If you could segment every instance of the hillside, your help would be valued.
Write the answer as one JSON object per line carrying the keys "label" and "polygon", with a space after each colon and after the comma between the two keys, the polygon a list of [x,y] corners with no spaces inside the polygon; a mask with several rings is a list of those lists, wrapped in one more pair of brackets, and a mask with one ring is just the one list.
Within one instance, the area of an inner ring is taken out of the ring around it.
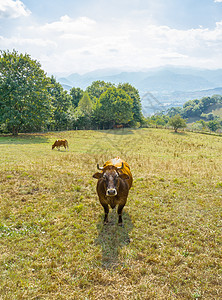
{"label": "hillside", "polygon": [[[189,133],[174,134],[171,130],[145,129],[137,130],[125,129],[104,131],[72,131],[41,134],[24,134],[14,138],[10,136],[0,137],[1,163],[0,196],[0,253],[0,294],[2,299],[87,299],[91,300],[112,299],[130,300],[137,299],[221,299],[222,292],[221,277],[221,205],[222,180],[221,136],[217,136]],[[92,176],[97,170],[97,163],[101,164],[118,155],[126,160],[130,165],[134,180],[123,214],[124,227],[117,226],[117,215],[114,209],[110,214],[110,221],[108,225],[103,225],[104,212],[96,193],[96,181]],[[51,144],[58,138],[66,138],[69,142],[69,151],[51,150]]]}

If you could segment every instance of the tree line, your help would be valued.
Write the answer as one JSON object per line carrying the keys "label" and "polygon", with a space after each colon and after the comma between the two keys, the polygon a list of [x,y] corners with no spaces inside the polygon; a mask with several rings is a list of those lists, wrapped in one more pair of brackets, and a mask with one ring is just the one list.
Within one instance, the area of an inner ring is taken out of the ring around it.
{"label": "tree line", "polygon": [[127,127],[138,127],[142,126],[149,127],[173,127],[176,132],[178,128],[185,128],[187,119],[193,118],[198,120],[192,125],[194,129],[216,131],[222,128],[222,119],[212,113],[212,109],[222,108],[222,97],[218,95],[188,101],[181,107],[172,107],[166,112],[157,113],[150,117],[144,118],[142,114],[141,100],[137,89],[128,83],[120,83],[116,85],[109,82],[99,81],[95,81],[83,91],[78,87],[74,87],[68,92],[64,90],[61,84],[57,82],[54,76],[48,77],[41,67],[40,63],[32,58],[27,54],[20,54],[14,50],[12,52],[6,51],[0,51],[0,132],[16,135],[21,132],[56,131],[61,130],[84,129],[109,129],[119,125]]}
{"label": "tree line", "polygon": [[143,123],[143,118],[140,98],[138,90],[129,84],[125,83],[116,85],[102,81],[94,81],[85,91],[77,87],[73,87],[69,93],[56,80],[54,76],[48,77],[41,67],[40,63],[33,59],[27,54],[19,54],[16,50],[11,51],[0,51],[0,131],[16,135],[20,132],[33,132],[49,130],[90,129],[107,129],[119,124],[126,126],[139,126]]}

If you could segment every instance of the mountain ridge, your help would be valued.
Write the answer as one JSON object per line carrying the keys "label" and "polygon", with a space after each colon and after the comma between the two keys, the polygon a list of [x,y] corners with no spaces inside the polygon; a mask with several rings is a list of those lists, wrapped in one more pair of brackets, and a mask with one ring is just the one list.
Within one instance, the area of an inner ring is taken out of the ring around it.
{"label": "mountain ridge", "polygon": [[[98,80],[102,80],[106,81],[109,80],[114,83],[118,83],[121,81],[128,82],[131,84],[137,85],[135,87],[142,91],[142,90],[147,91],[147,87],[149,90],[154,88],[163,90],[164,89],[168,91],[171,90],[183,90],[179,87],[182,85],[187,84],[186,90],[198,90],[200,85],[202,89],[215,88],[222,85],[222,69],[208,70],[210,69],[185,68],[180,67],[166,66],[166,67],[137,71],[126,71],[119,69],[101,69],[92,71],[81,75],[77,73],[73,73],[65,77],[58,78],[58,81],[62,84],[67,84],[73,87],[79,87],[84,89],[88,86],[94,81]],[[189,87],[189,83],[192,83],[192,79],[196,79],[194,83]],[[167,87],[165,82],[170,83],[170,88]],[[149,80],[153,85],[149,84]]]}
{"label": "mountain ridge", "polygon": [[216,93],[222,94],[222,69],[216,69],[214,70],[188,67],[172,66],[165,66],[156,68],[140,70],[135,70],[107,69],[101,69],[92,71],[81,75],[77,73],[73,73],[65,77],[61,77],[57,79],[63,86],[67,90],[73,87],[78,88],[78,87],[84,90],[95,81],[99,80],[115,84],[127,82],[137,88],[142,99],[144,94],[148,92],[153,94],[157,99],[165,105],[165,103],[172,105],[182,106],[186,101],[207,96],[211,96]]}

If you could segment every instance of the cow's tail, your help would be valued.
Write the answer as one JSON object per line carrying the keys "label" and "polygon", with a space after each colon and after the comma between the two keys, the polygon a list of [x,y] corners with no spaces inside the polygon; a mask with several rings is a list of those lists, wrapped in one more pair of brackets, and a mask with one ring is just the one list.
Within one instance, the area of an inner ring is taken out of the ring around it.
{"label": "cow's tail", "polygon": [[65,140],[65,145],[69,151],[68,141],[66,140]]}

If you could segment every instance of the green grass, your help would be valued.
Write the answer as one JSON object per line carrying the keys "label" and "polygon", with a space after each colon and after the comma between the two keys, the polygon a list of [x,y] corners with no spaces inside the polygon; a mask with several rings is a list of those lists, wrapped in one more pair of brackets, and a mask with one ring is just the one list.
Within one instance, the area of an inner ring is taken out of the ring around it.
{"label": "green grass", "polygon": [[[148,299],[222,299],[222,269],[221,265],[222,257],[222,212],[221,208],[222,192],[222,137],[189,133],[175,134],[169,130],[151,129],[131,130],[126,129],[113,131],[75,131],[30,135],[20,135],[16,138],[10,137],[0,137],[0,299]],[[116,211],[111,211],[109,225],[103,226],[103,209],[98,200],[95,189],[97,181],[91,177],[96,171],[96,163],[102,165],[105,161],[118,155],[128,162],[134,177],[134,181],[123,215],[124,228],[118,227]],[[58,138],[67,138],[71,150],[63,151],[51,150],[51,144]]]}

